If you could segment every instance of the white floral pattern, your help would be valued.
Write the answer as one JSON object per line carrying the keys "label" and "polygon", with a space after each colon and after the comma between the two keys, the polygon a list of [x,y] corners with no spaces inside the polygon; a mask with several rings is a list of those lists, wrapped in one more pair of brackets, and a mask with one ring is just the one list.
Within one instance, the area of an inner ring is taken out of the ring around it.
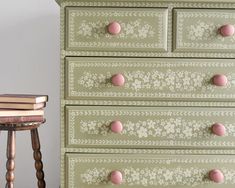
{"label": "white floral pattern", "polygon": [[[76,48],[107,49],[112,49],[116,52],[116,48],[123,49],[133,48],[138,49],[144,49],[146,48],[153,49],[156,51],[162,50],[166,51],[166,38],[167,26],[166,28],[167,10],[165,9],[155,9],[154,11],[146,8],[144,12],[142,9],[116,9],[108,8],[110,9],[100,8],[95,9],[77,8],[68,8],[67,11],[68,18],[67,27],[67,35],[68,47],[72,48]],[[107,30],[107,26],[113,21],[117,21],[121,25],[122,29],[119,34],[114,36],[109,34]]]}
{"label": "white floral pattern", "polygon": [[194,9],[192,10],[182,9],[175,10],[177,23],[176,24],[176,50],[184,52],[188,51],[195,52],[229,52],[234,51],[235,36],[227,37],[222,37],[219,31],[220,27],[227,23],[231,24],[235,24],[235,18],[233,10],[219,10],[199,9],[201,10]]}
{"label": "white floral pattern", "polygon": [[[150,147],[155,148],[159,146],[170,147],[186,147],[186,146],[203,148],[208,147],[217,148],[221,146],[225,148],[230,148],[234,147],[234,139],[235,125],[233,120],[235,116],[235,112],[232,108],[224,109],[210,109],[202,108],[197,110],[193,108],[182,110],[181,108],[173,110],[161,110],[157,108],[150,110],[145,109],[141,110],[137,108],[134,110],[133,108],[127,109],[129,107],[109,107],[93,107],[92,111],[89,107],[76,106],[78,107],[70,107],[66,111],[66,118],[68,123],[66,127],[68,143],[71,147],[85,146],[89,145],[112,146],[117,145],[122,146],[126,146],[134,148],[145,147]],[[211,135],[210,127],[217,122],[223,123],[226,127],[227,133],[224,137],[218,137],[212,134]],[[124,129],[122,134],[111,134],[109,124],[117,118],[123,123]],[[173,124],[168,124],[167,120],[171,120]],[[154,123],[159,123],[153,129]],[[183,124],[181,128],[179,123]],[[144,124],[141,129],[141,124]]]}
{"label": "white floral pattern", "polygon": [[[211,180],[209,180],[208,175],[208,169],[192,167],[190,168],[183,168],[179,166],[178,167],[172,168],[161,167],[159,168],[138,168],[130,167],[121,169],[121,171],[124,175],[123,184],[129,186],[160,186],[187,186],[194,187],[199,185],[203,185],[212,184]],[[109,183],[109,173],[113,170],[105,168],[95,168],[86,170],[81,176],[81,181],[89,185],[100,185]],[[235,184],[235,171],[233,170],[222,169],[223,174],[226,178],[224,184]]]}
{"label": "white floral pattern", "polygon": [[[235,8],[234,3],[221,3],[221,0],[215,0],[210,3],[196,3],[192,1],[190,2],[170,2],[160,1],[162,2],[154,1],[104,1],[75,1],[77,2],[65,1],[61,2],[62,6],[61,17],[61,42],[62,50],[64,47],[64,40],[63,36],[65,36],[64,31],[65,31],[64,26],[65,21],[64,18],[64,12],[65,8],[74,6],[85,7],[91,6],[96,7],[100,6],[113,7],[166,7],[175,8],[179,7],[186,8],[202,8],[231,9]],[[66,52],[65,54],[68,56],[114,56],[118,57],[125,56],[131,57],[129,56],[161,57],[165,56],[172,57],[188,57],[225,58],[234,58],[234,53],[225,53],[221,52],[211,53],[200,53],[198,52],[194,53],[190,52],[184,53],[171,53],[171,48],[169,54],[161,53],[153,53],[148,52],[136,53],[136,51],[132,53],[128,52],[115,52],[100,51],[102,52],[80,51]],[[118,105],[136,105],[136,102],[128,101],[130,103],[125,104],[118,100],[110,102],[110,100],[105,100],[104,102],[101,100],[67,100],[65,104],[74,105]],[[62,145],[61,164],[61,186],[66,188],[66,185],[69,181],[70,188],[75,188],[75,186],[71,186],[71,180],[66,176],[64,162],[65,151],[67,152],[79,152],[75,149],[82,149],[73,147],[74,151],[63,144]],[[195,106],[195,104],[199,106],[218,106],[217,101],[211,102],[205,102],[187,103],[188,106]],[[179,101],[174,101],[169,103],[169,105],[180,106],[187,104]],[[231,151],[233,150],[206,150],[209,152],[224,152]],[[61,127],[62,135],[66,135],[64,133],[65,126],[62,118],[62,125]],[[233,102],[228,102],[224,103],[222,101],[219,105],[224,106],[233,104]],[[165,104],[159,103],[155,102],[152,106],[165,106]],[[142,100],[140,104],[147,106],[149,101]],[[168,25],[172,26],[172,20],[170,15]],[[148,152],[142,150],[138,150],[140,155]],[[112,153],[114,149],[111,148],[107,149],[108,153]],[[62,93],[62,97],[64,92],[63,80],[61,89]],[[64,78],[64,69],[62,69],[61,78]],[[181,150],[182,153],[187,154],[188,150]],[[92,153],[94,149],[92,150],[84,151],[87,153]],[[200,150],[197,154],[203,154],[204,150]],[[159,151],[151,149],[147,151],[149,152]],[[63,118],[64,112],[63,107],[61,115]],[[133,154],[133,150],[131,148],[129,153]],[[62,143],[65,143],[63,140],[65,136],[62,136]],[[101,153],[104,151],[101,149],[97,152]],[[64,103],[64,97],[62,100],[63,105]],[[171,41],[171,37],[167,40]],[[90,147],[85,149],[91,149]],[[167,150],[170,151],[175,151],[173,150]],[[63,49],[62,52],[63,55]],[[61,57],[64,58],[64,56]],[[70,151],[68,149],[72,150]]]}
{"label": "white floral pattern", "polygon": [[[212,23],[207,23],[202,20],[198,20],[193,24],[188,26],[187,29],[187,34],[188,32],[187,39],[189,40],[196,41],[200,41],[204,42],[207,41],[211,41],[215,39],[215,38],[220,40],[221,41],[225,41],[225,37],[223,37],[220,33],[219,35],[219,30],[221,26],[221,24],[214,25],[216,24]],[[231,36],[233,37],[229,37],[229,39],[231,42],[235,42],[235,36]]]}
{"label": "white floral pattern", "polygon": [[110,81],[111,76],[112,76],[110,72],[107,72],[106,75],[102,74],[95,73],[91,73],[86,71],[85,70],[83,74],[78,81],[78,84],[81,85],[86,88],[93,89],[91,88],[107,87],[111,87],[112,85]]}
{"label": "white floral pattern", "polygon": [[[64,85],[68,90],[68,94],[67,99],[78,99],[82,97],[86,98],[91,97],[95,99],[101,97],[115,97],[124,98],[128,97],[135,98],[146,98],[150,99],[163,98],[177,99],[181,98],[190,99],[225,99],[233,99],[235,95],[233,91],[235,84],[235,73],[233,72],[234,64],[231,60],[224,60],[224,63],[219,60],[196,60],[194,59],[185,61],[184,59],[173,60],[163,60],[131,59],[126,60],[118,59],[104,59],[97,58],[92,60],[88,60],[84,59],[69,60],[68,64],[67,81],[68,85]],[[221,73],[226,75],[228,79],[228,84],[223,87],[218,87],[212,84],[211,80],[215,74],[221,74]],[[126,80],[123,87],[114,87],[111,83],[111,76],[119,72],[123,74]]]}
{"label": "white floral pattern", "polygon": [[[122,28],[122,30],[120,34],[116,36],[116,38],[131,39],[141,39],[150,38],[154,37],[155,33],[155,32],[152,26],[148,23],[140,19],[130,22],[119,22]],[[111,35],[107,32],[107,28],[106,26],[110,23],[107,19],[107,21],[101,21],[97,20],[96,22],[92,21],[82,20],[78,28],[77,34],[81,36],[82,37],[99,39],[103,37],[108,38],[106,39],[111,39],[114,37]]]}
{"label": "white floral pattern", "polygon": [[[123,73],[126,81],[124,87],[136,91],[148,89],[152,89],[162,91],[162,90],[167,91],[175,92],[176,91],[185,91],[189,92],[201,90],[203,91],[208,90],[213,91],[214,88],[212,84],[208,84],[211,78],[211,73],[192,72],[188,71],[184,71],[168,69],[164,72],[156,70],[148,71],[143,71],[139,70],[133,71],[128,71]],[[92,73],[87,71],[86,70],[77,82],[84,87],[89,89],[107,87],[112,87],[110,80],[112,75],[109,71],[105,74]]]}
{"label": "white floral pattern", "polygon": [[[139,121],[136,122],[130,121],[123,122],[123,130],[121,135],[132,136],[140,138],[145,138],[152,137],[156,138],[175,139],[182,140],[193,139],[201,139],[210,138],[214,136],[211,132],[211,128],[212,124],[211,121],[203,120],[187,120],[180,118],[159,119]],[[109,121],[88,120],[86,121],[83,120],[79,122],[80,126],[81,133],[84,133],[92,135],[102,135],[104,136],[112,133],[110,127],[111,120]],[[226,129],[227,131],[226,136],[231,136],[235,137],[235,124],[226,123]]]}

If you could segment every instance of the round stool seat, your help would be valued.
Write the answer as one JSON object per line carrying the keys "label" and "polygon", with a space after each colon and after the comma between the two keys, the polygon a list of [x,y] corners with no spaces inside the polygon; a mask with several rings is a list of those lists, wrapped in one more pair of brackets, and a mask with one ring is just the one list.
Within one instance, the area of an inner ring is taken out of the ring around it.
{"label": "round stool seat", "polygon": [[32,122],[18,123],[14,123],[0,124],[0,130],[4,130],[6,131],[10,130],[12,131],[16,131],[31,130],[37,128],[42,124],[46,122],[46,119],[43,120],[45,121],[39,122]]}

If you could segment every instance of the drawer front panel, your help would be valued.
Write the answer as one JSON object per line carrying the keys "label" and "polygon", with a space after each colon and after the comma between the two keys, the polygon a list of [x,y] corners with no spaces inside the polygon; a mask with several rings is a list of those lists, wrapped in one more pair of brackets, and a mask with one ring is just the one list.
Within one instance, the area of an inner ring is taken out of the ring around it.
{"label": "drawer front panel", "polygon": [[[80,8],[72,8],[70,7],[66,9],[66,50],[79,50],[108,51],[158,51],[163,52],[167,50],[167,9],[155,8]],[[108,25],[114,21],[118,23],[121,28],[120,33],[115,35],[108,33]]]}
{"label": "drawer front panel", "polygon": [[[152,156],[144,155],[140,156],[126,155],[102,155],[97,154],[93,155],[77,154],[67,154],[66,159],[67,187],[72,188],[104,188],[102,187],[110,188],[115,186],[110,180],[110,174],[114,171],[120,171],[123,179],[121,184],[114,187],[127,188],[131,187],[140,188],[146,187],[151,188],[171,188],[187,188],[191,187],[200,188],[230,188],[235,186],[235,156]],[[221,171],[224,176],[225,181],[220,184],[214,182],[209,178],[209,174],[212,169],[217,169]]]}
{"label": "drawer front panel", "polygon": [[[226,101],[235,99],[235,62],[231,59],[207,59],[176,59],[126,58],[66,58],[66,99],[120,99],[127,100],[125,99],[158,100],[179,100],[202,101]],[[212,78],[218,74],[225,75],[228,81],[227,86],[218,86],[212,83]],[[123,86],[115,86],[111,81],[114,75],[119,74],[123,75],[125,82]]]}
{"label": "drawer front panel", "polygon": [[221,29],[224,25],[229,24],[235,27],[235,10],[229,10],[207,9],[175,9],[174,13],[175,23],[175,51],[180,51],[184,52],[188,51],[193,52],[235,52],[235,35],[229,36],[224,37],[221,33]]}
{"label": "drawer front panel", "polygon": [[[106,147],[117,148],[157,148],[161,147],[200,148],[234,148],[235,144],[235,109],[219,108],[204,108],[158,107],[125,107],[89,106],[66,106],[66,129],[67,147],[93,147],[102,148]],[[215,123],[219,123],[222,124],[226,131],[224,136],[218,136],[212,132],[212,128]],[[120,122],[122,127],[121,131],[117,133],[111,129],[112,123],[116,121]]]}

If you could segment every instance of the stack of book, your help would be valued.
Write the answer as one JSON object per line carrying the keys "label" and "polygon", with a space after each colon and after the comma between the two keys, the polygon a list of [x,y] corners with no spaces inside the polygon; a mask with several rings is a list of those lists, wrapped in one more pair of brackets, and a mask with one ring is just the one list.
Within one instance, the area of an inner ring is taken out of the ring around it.
{"label": "stack of book", "polygon": [[0,95],[0,124],[20,123],[35,122],[40,122],[44,121],[44,108],[46,105],[47,100],[48,102],[48,96],[46,95],[31,95],[25,94],[27,95],[17,94],[2,94],[4,95]]}

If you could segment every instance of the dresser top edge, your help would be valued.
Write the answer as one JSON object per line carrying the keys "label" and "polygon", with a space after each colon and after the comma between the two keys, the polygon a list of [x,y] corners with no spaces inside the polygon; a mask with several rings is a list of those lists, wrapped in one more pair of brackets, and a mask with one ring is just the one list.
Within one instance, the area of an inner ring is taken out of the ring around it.
{"label": "dresser top edge", "polygon": [[[152,2],[173,3],[187,2],[192,3],[235,3],[235,0],[223,0],[223,2],[220,1],[222,0],[163,0],[165,1],[161,0],[143,0],[146,2]],[[142,2],[144,1],[136,0],[113,0],[115,1],[111,0],[54,0],[60,5],[62,4],[60,3],[73,2],[101,2],[99,1],[106,2],[111,2],[109,1],[118,2]]]}

